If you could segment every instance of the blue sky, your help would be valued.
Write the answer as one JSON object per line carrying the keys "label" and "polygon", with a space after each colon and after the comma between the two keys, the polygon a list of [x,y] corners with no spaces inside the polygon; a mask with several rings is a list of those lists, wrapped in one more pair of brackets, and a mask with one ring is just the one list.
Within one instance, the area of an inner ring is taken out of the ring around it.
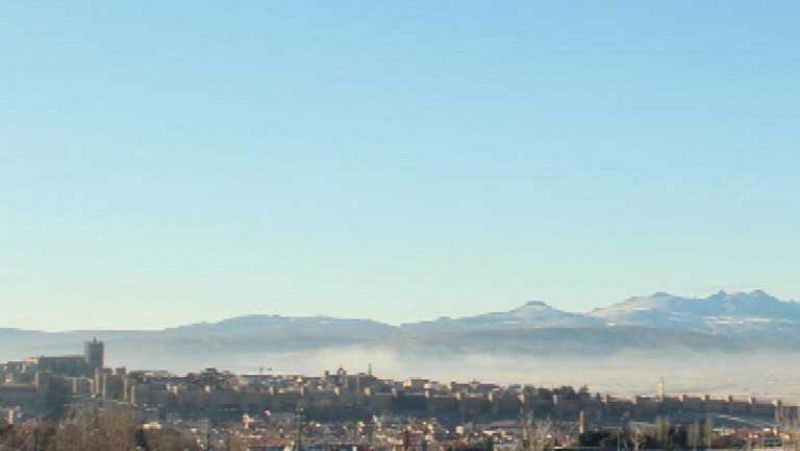
{"label": "blue sky", "polygon": [[662,290],[688,295],[761,288],[786,298],[800,298],[797,282],[800,101],[800,6],[795,2],[281,2],[74,2],[66,3],[4,2],[0,12],[0,326],[54,330],[76,328],[152,328],[250,313],[325,314],[398,322],[511,308],[533,298],[568,310],[583,311],[631,296]]}

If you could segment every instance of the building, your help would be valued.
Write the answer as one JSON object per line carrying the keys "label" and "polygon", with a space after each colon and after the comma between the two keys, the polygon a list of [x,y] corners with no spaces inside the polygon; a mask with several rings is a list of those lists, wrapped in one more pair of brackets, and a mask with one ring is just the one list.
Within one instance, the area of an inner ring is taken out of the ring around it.
{"label": "building", "polygon": [[104,343],[94,338],[92,340],[85,343],[84,350],[84,358],[85,362],[88,367],[88,375],[94,375],[97,370],[102,370],[104,367]]}

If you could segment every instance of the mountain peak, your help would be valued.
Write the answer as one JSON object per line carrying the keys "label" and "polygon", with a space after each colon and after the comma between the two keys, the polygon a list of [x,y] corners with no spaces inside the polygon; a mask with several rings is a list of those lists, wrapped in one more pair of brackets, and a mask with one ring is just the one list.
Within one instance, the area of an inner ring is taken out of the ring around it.
{"label": "mountain peak", "polygon": [[542,301],[537,300],[533,300],[527,302],[521,306],[514,309],[509,312],[514,315],[527,315],[550,314],[569,314],[566,312],[562,312],[561,310],[557,309]]}
{"label": "mountain peak", "polygon": [[671,296],[664,293],[656,293],[648,297],[632,298],[626,301],[593,311],[590,315],[603,319],[608,323],[716,333],[734,333],[739,334],[756,330],[766,333],[773,333],[780,328],[795,328],[800,331],[800,304],[782,301],[761,290],[731,293],[721,290],[707,297],[693,297]]}
{"label": "mountain peak", "polygon": [[743,300],[763,300],[767,301],[772,300],[777,300],[776,298],[765,291],[761,289],[757,289],[747,292],[739,292],[731,293],[721,290],[715,294],[708,297],[707,300],[724,300],[728,301]]}
{"label": "mountain peak", "polygon": [[553,308],[543,301],[537,300],[531,300],[522,305],[520,308],[532,307],[536,307]]}

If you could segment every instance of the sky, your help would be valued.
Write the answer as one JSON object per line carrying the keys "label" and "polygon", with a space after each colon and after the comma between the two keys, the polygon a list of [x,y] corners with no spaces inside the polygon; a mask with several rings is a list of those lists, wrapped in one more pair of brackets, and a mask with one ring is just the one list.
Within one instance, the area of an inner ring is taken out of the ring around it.
{"label": "sky", "polygon": [[633,296],[663,291],[689,296],[760,288],[785,299],[800,298],[798,281],[800,164],[800,3],[787,1],[513,2],[306,2],[237,1],[47,2],[9,1],[0,6],[0,326],[47,330],[156,328],[254,313],[370,318],[392,323],[505,310],[534,299],[571,311],[586,311]]}

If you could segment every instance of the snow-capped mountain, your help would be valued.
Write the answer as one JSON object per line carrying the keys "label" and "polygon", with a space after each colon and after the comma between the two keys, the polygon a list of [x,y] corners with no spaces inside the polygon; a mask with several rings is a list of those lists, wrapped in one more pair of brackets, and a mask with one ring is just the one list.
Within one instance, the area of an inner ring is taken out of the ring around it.
{"label": "snow-capped mountain", "polygon": [[259,314],[234,317],[217,322],[206,323],[197,323],[166,329],[164,333],[179,336],[206,335],[210,336],[241,335],[264,335],[268,334],[277,336],[302,334],[325,335],[343,335],[365,337],[380,337],[390,333],[396,329],[392,326],[372,320],[339,318],[319,315],[315,316],[299,316],[257,315]]}
{"label": "snow-capped mountain", "polygon": [[800,337],[800,303],[782,301],[762,291],[746,293],[718,293],[705,298],[682,297],[661,293],[631,299],[587,313],[573,313],[560,310],[539,301],[532,301],[511,310],[458,318],[443,318],[397,326],[364,319],[346,319],[322,316],[290,317],[271,315],[242,316],[211,323],[199,323],[156,331],[97,331],[47,332],[0,329],[0,360],[39,354],[61,354],[80,348],[83,341],[95,336],[103,339],[121,362],[150,362],[155,354],[168,360],[183,355],[193,362],[198,358],[209,364],[249,353],[301,352],[318,352],[339,347],[366,347],[372,350],[388,349],[400,353],[516,353],[522,355],[581,354],[600,355],[629,350],[652,352],[676,351],[681,353],[699,351],[747,352],[765,350],[795,351],[795,344]]}
{"label": "snow-capped mountain", "polygon": [[635,297],[611,306],[594,310],[589,315],[603,321],[610,326],[631,325],[667,329],[690,330],[716,334],[731,334],[740,335],[754,333],[760,333],[772,335],[792,332],[796,333],[800,332],[800,303],[782,301],[760,290],[750,292],[729,294],[723,291],[705,298],[693,298],[674,296],[667,293],[657,293],[644,297]]}
{"label": "snow-capped mountain", "polygon": [[751,336],[760,338],[792,335],[800,338],[800,303],[780,300],[760,290],[743,293],[727,293],[723,291],[705,298],[682,297],[660,292],[649,296],[637,297],[606,307],[597,309],[587,314],[573,313],[560,310],[540,301],[532,301],[510,311],[483,314],[455,319],[446,317],[435,320],[402,325],[402,330],[409,332],[451,332],[477,330],[510,330],[542,328],[586,328],[632,326],[673,331],[691,331],[717,335]]}
{"label": "snow-capped mountain", "polygon": [[485,330],[531,328],[576,328],[599,327],[604,325],[603,320],[582,314],[563,311],[555,308],[541,301],[530,301],[525,304],[510,311],[489,313],[460,318],[443,317],[436,320],[405,324],[401,327],[404,331],[417,332],[447,332],[471,330]]}

